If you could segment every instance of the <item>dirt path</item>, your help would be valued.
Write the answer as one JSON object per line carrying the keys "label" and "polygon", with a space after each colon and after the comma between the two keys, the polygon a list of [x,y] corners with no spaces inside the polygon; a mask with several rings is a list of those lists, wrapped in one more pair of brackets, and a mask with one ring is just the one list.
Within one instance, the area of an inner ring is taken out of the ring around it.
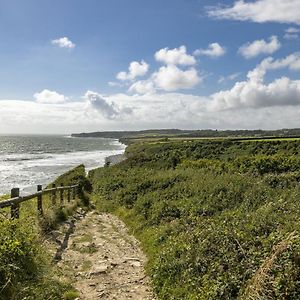
{"label": "dirt path", "polygon": [[71,280],[74,286],[80,293],[80,299],[116,299],[120,300],[125,299],[149,300],[154,298],[148,279],[145,275],[144,270],[144,266],[146,259],[144,255],[140,250],[138,241],[133,237],[129,235],[124,223],[114,216],[109,214],[99,214],[95,212],[90,212],[86,214],[82,211],[78,211],[74,218],[64,224],[60,231],[56,231],[52,233],[52,239],[56,241],[56,252],[55,257],[61,275]]}

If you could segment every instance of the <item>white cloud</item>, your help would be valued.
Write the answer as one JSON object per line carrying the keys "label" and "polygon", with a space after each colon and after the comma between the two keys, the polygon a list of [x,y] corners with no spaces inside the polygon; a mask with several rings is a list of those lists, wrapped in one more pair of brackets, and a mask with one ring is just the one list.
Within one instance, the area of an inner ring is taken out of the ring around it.
{"label": "white cloud", "polygon": [[288,40],[297,39],[299,37],[300,29],[298,28],[293,27],[289,27],[289,28],[285,30],[284,38]]}
{"label": "white cloud", "polygon": [[130,89],[129,87],[129,92],[134,92],[140,94],[150,94],[155,92],[155,90],[154,83],[150,80],[141,80],[143,81],[138,81],[131,85]]}
{"label": "white cloud", "polygon": [[125,83],[115,82],[109,81],[108,84],[110,87],[116,87],[121,88],[127,85]]}
{"label": "white cloud", "polygon": [[51,91],[47,89],[44,89],[43,91],[34,94],[34,97],[38,103],[63,103],[67,101],[69,99],[63,95],[58,93],[55,91]]}
{"label": "white cloud", "polygon": [[282,77],[273,81],[269,84],[264,84],[264,77],[267,71],[285,68],[288,68],[292,70],[300,70],[300,54],[298,53],[287,56],[287,58],[275,60],[272,58],[268,58],[264,60],[253,70],[248,73],[248,81],[237,82],[232,89],[218,92],[210,96],[212,100],[208,107],[212,110],[221,110],[241,108],[255,108],[277,106],[287,106],[300,105],[300,80],[292,80],[286,77]]}
{"label": "white cloud", "polygon": [[176,91],[182,89],[189,89],[193,88],[200,83],[202,79],[195,68],[190,68],[186,70],[180,70],[177,66],[173,65],[168,65],[166,66],[162,66],[158,71],[153,73],[149,79],[135,82],[129,89],[130,92],[135,92],[141,94],[146,94],[153,93],[158,90],[167,91],[167,92]]}
{"label": "white cloud", "polygon": [[275,60],[271,57],[264,59],[256,68],[249,72],[247,76],[251,81],[256,82],[262,82],[267,71],[271,70],[275,70],[285,68],[287,68],[294,71],[300,70],[300,52],[289,55],[283,59],[279,59]]}
{"label": "white cloud", "polygon": [[130,63],[128,72],[119,72],[116,77],[118,79],[122,81],[130,80],[134,80],[135,78],[143,76],[147,73],[149,69],[149,65],[144,61],[143,60],[140,62],[134,61]]}
{"label": "white cloud", "polygon": [[[141,80],[133,83],[132,84],[127,91],[140,94],[149,94],[154,93],[159,90],[168,92],[175,91],[182,89],[190,89],[194,87],[203,80],[198,74],[198,72],[195,67],[190,67],[196,63],[196,59],[192,56],[188,54],[185,46],[180,46],[182,47],[171,49],[166,48],[158,50],[155,54],[156,60],[164,63],[165,65],[161,67],[145,80]],[[128,73],[122,72],[117,75],[120,80],[125,80],[129,78],[134,79],[136,76],[129,76],[131,72]],[[179,69],[178,64],[183,67]]]}
{"label": "white cloud", "polygon": [[68,37],[63,37],[61,38],[52,40],[51,42],[52,44],[61,48],[65,48],[72,49],[76,47],[76,46],[71,40],[70,41]]}
{"label": "white cloud", "polygon": [[217,110],[221,110],[252,107],[250,108],[270,107],[275,106],[300,105],[300,80],[293,81],[286,77],[279,78],[269,84],[250,81],[237,82],[231,90],[221,91],[211,96],[213,100],[210,107],[213,111]]}
{"label": "white cloud", "polygon": [[[300,71],[300,53],[295,53],[281,59],[266,58],[252,70],[248,72],[247,80],[236,82],[231,89],[219,91],[208,96],[197,96],[180,93],[171,93],[172,90],[189,87],[191,80],[196,84],[199,80],[196,70],[192,67],[185,71],[173,65],[163,66],[147,80],[135,82],[132,91],[137,92],[132,95],[124,94],[102,95],[98,93],[89,91],[85,95],[84,100],[76,101],[43,101],[0,100],[0,133],[64,133],[88,131],[137,129],[146,128],[199,128],[238,129],[260,128],[267,129],[289,127],[299,127],[300,103],[300,80],[293,80],[285,76],[276,79],[271,82],[265,83],[266,72],[287,68],[292,71]],[[235,77],[235,73],[228,76]]]}
{"label": "white cloud", "polygon": [[[164,128],[203,129],[207,128],[230,129],[249,129],[257,128],[270,129],[299,127],[300,105],[284,105],[260,107],[260,106],[238,105],[231,109],[221,109],[217,107],[213,109],[208,105],[214,100],[210,97],[204,97],[178,93],[167,93],[155,94],[137,95],[116,94],[106,97],[106,101],[113,102],[123,112],[115,118],[107,118],[102,112],[88,105],[86,101],[69,102],[62,104],[48,104],[17,100],[0,100],[0,133],[57,133],[88,132],[106,130],[123,130],[127,129],[136,130],[144,128]],[[127,110],[122,107],[125,103]]]}
{"label": "white cloud", "polygon": [[181,89],[189,89],[194,87],[201,82],[201,78],[198,76],[198,72],[195,68],[191,68],[185,71],[180,69],[174,65],[168,65],[160,68],[157,72],[152,75],[152,79],[155,84],[156,88],[166,91],[175,91]]}
{"label": "white cloud", "polygon": [[187,54],[187,50],[185,46],[180,46],[182,47],[172,49],[166,48],[161,49],[155,53],[155,59],[158,61],[168,65],[177,65],[188,66],[195,65],[196,63],[196,59],[191,55]]}
{"label": "white cloud", "polygon": [[226,49],[223,47],[218,43],[210,43],[207,49],[199,49],[194,52],[194,55],[204,55],[212,57],[218,57],[222,56],[226,53]]}
{"label": "white cloud", "polygon": [[101,95],[95,92],[91,91],[87,91],[84,97],[86,100],[87,107],[90,109],[95,110],[99,112],[104,116],[110,119],[116,118],[119,113],[113,102],[109,102]]}
{"label": "white cloud", "polygon": [[284,31],[287,33],[292,33],[290,34],[295,33],[299,33],[300,31],[300,29],[298,28],[292,27],[290,27]]}
{"label": "white cloud", "polygon": [[248,2],[243,1],[245,0],[239,0],[234,3],[233,6],[227,6],[209,7],[208,12],[209,16],[219,19],[225,19],[245,21],[250,21],[260,23],[270,22],[289,23],[300,24],[300,0],[259,0]]}
{"label": "white cloud", "polygon": [[255,57],[261,54],[271,54],[278,50],[281,46],[280,42],[278,40],[277,36],[271,36],[269,39],[269,43],[264,40],[258,40],[251,42],[253,43],[248,43],[240,47],[238,52],[243,56],[248,59]]}
{"label": "white cloud", "polygon": [[219,81],[218,79],[218,83],[222,83],[228,81],[232,81],[239,77],[242,74],[239,72],[235,73],[234,73],[227,76],[220,76]]}

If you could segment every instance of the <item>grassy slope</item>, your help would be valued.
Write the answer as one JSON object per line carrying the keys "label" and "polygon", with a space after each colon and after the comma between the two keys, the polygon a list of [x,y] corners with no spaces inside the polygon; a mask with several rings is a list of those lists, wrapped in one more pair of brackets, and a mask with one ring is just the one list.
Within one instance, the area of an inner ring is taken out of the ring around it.
{"label": "grassy slope", "polygon": [[94,194],[100,209],[112,211],[121,216],[140,240],[149,258],[148,272],[151,274],[159,299],[300,299],[300,240],[298,233],[300,222],[299,182],[300,178],[300,141],[277,141],[245,141],[241,142],[223,141],[199,141],[134,144],[127,149],[129,159],[115,167],[97,169],[89,174],[94,186]]}
{"label": "grassy slope", "polygon": [[[80,200],[78,198],[70,204],[65,203],[64,208],[53,208],[49,196],[45,196],[43,199],[44,217],[38,217],[36,207],[36,200],[33,199],[27,202],[21,204],[20,216],[19,220],[10,220],[4,217],[6,213],[9,217],[9,210],[1,210],[0,225],[0,299],[30,299],[34,300],[51,299],[63,299],[63,294],[72,288],[69,283],[60,281],[55,273],[51,264],[51,257],[44,248],[43,243],[43,236],[45,232],[56,227],[60,221],[65,220],[68,214],[71,214],[76,207]],[[55,181],[56,185],[63,181],[67,185],[73,183],[81,182],[85,175],[85,171],[84,166],[80,166],[61,176]]]}

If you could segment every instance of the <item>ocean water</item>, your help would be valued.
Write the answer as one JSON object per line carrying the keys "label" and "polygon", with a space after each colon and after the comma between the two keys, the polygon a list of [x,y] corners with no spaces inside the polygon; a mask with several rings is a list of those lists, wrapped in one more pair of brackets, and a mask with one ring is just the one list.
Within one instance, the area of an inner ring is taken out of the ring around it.
{"label": "ocean water", "polygon": [[113,139],[95,138],[73,138],[65,136],[0,136],[0,194],[8,194],[13,187],[19,187],[22,194],[24,194],[35,191],[37,184],[46,185],[63,173],[78,165],[83,163],[88,170],[98,167],[103,166],[107,156],[119,154],[123,153],[125,149],[124,145]]}

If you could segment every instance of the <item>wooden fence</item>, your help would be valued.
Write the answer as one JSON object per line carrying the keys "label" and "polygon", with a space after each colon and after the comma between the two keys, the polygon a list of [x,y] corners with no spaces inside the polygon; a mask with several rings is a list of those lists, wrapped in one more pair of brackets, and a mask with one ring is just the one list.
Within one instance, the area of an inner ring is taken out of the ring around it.
{"label": "wooden fence", "polygon": [[62,207],[64,203],[64,192],[67,191],[67,201],[71,203],[71,199],[75,199],[77,194],[79,193],[79,186],[78,184],[67,186],[62,185],[58,187],[53,183],[52,188],[48,189],[42,189],[42,185],[37,185],[37,192],[33,194],[22,196],[20,196],[20,192],[19,188],[13,188],[11,191],[11,199],[0,201],[0,209],[8,207],[11,207],[11,219],[15,219],[19,218],[20,214],[20,205],[21,203],[32,199],[37,198],[37,210],[40,215],[43,215],[43,195],[47,194],[51,194],[51,201],[53,206],[57,206],[57,194],[59,194],[59,202]]}

